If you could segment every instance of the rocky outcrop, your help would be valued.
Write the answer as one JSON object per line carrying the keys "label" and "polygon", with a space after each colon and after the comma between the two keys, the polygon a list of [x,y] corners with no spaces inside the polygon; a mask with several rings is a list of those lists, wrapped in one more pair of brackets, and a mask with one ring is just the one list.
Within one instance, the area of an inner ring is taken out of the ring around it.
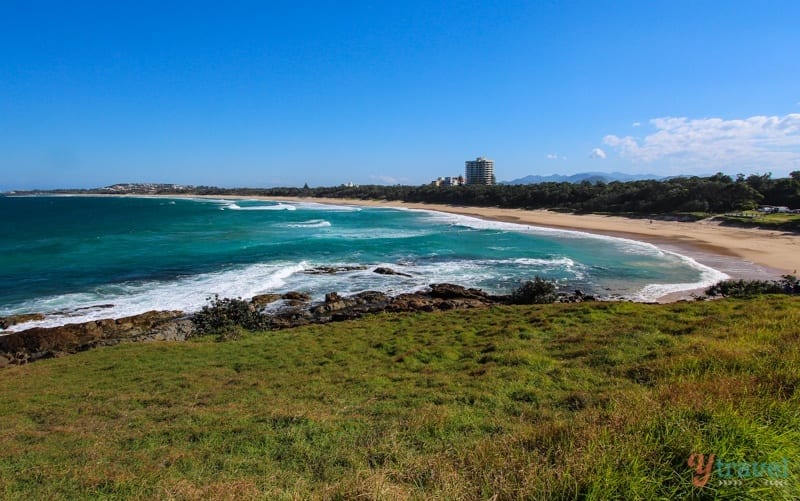
{"label": "rocky outcrop", "polygon": [[[483,308],[496,304],[503,304],[509,302],[509,296],[492,296],[480,290],[445,283],[431,285],[425,290],[392,296],[376,291],[367,291],[349,296],[342,296],[336,292],[327,293],[323,302],[311,303],[309,294],[299,292],[290,292],[283,294],[266,294],[253,297],[248,306],[253,311],[260,311],[266,318],[269,329],[283,329],[309,324],[355,319],[365,315],[386,312],[427,312],[463,309]],[[183,341],[193,336],[196,331],[192,318],[177,311],[152,311],[127,318],[101,320],[50,328],[35,328],[0,336],[0,368],[12,365],[20,365],[40,359],[81,351],[95,347],[135,341]],[[579,291],[570,294],[560,293],[556,302],[578,302],[595,300]],[[268,313],[262,310],[269,305]]]}
{"label": "rocky outcrop", "polygon": [[254,296],[250,301],[252,308],[259,310],[270,304],[283,300],[287,304],[291,306],[301,306],[311,301],[311,296],[306,293],[294,291],[291,291],[283,294],[263,294]]}
{"label": "rocky outcrop", "polygon": [[321,274],[333,274],[354,271],[365,270],[368,268],[365,266],[358,265],[354,266],[321,266],[308,269],[303,271],[304,274],[318,275]]}
{"label": "rocky outcrop", "polygon": [[590,302],[596,300],[594,296],[585,294],[580,290],[576,290],[572,293],[558,293],[557,298],[555,302],[560,303],[573,303]]}
{"label": "rocky outcrop", "polygon": [[[182,341],[192,336],[194,332],[194,323],[180,311],[152,311],[138,315],[117,319],[107,319],[48,328],[40,327],[12,333],[0,337],[0,356],[7,361],[5,365],[18,364],[68,353],[74,353],[98,346],[113,345],[123,342],[144,341]],[[0,359],[0,366],[5,363]]]}
{"label": "rocky outcrop", "polygon": [[387,267],[378,267],[373,270],[374,273],[385,275],[394,275],[406,277],[411,277],[411,275],[405,273],[399,272]]}
{"label": "rocky outcrop", "polygon": [[315,323],[323,323],[360,318],[365,315],[386,312],[409,312],[477,308],[486,307],[497,302],[499,298],[487,294],[477,289],[469,289],[451,284],[433,284],[426,290],[403,294],[393,297],[377,291],[368,291],[350,296],[344,297],[335,292],[327,293],[323,302],[306,307],[289,307],[269,315],[269,324],[272,329],[280,329]]}
{"label": "rocky outcrop", "polygon": [[254,308],[261,309],[265,306],[281,299],[282,299],[282,295],[278,294],[263,294],[252,297],[250,301]]}
{"label": "rocky outcrop", "polygon": [[295,291],[291,291],[286,293],[282,295],[282,299],[291,301],[308,302],[311,298],[309,294]]}
{"label": "rocky outcrop", "polygon": [[402,294],[394,298],[387,311],[399,312],[412,311],[430,311],[460,309],[481,308],[502,301],[502,298],[491,296],[478,289],[464,287],[452,284],[443,283],[430,285],[428,290],[409,294]]}
{"label": "rocky outcrop", "polygon": [[473,299],[483,301],[491,301],[491,297],[482,290],[473,288],[465,288],[461,286],[445,283],[433,284],[429,286],[430,290],[429,295],[434,298],[451,299]]}
{"label": "rocky outcrop", "polygon": [[14,325],[32,321],[37,321],[44,320],[45,316],[40,313],[35,313],[33,314],[25,314],[13,315],[5,317],[0,317],[0,329],[6,329]]}

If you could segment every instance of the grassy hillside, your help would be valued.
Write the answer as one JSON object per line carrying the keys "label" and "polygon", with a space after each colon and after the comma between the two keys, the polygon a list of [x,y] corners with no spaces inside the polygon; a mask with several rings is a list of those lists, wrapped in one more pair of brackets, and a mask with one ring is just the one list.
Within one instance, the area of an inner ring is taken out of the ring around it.
{"label": "grassy hillside", "polygon": [[[768,298],[660,305],[613,303],[502,307],[479,311],[377,316],[356,321],[275,332],[247,333],[241,340],[217,344],[211,337],[183,343],[126,344],[0,371],[0,499],[146,498],[196,499],[415,498],[463,499],[680,498],[792,499],[800,496],[800,298]],[[694,488],[687,460],[692,453],[714,454],[726,461],[789,464],[789,478],[749,478],[736,485],[714,473],[704,488]]]}

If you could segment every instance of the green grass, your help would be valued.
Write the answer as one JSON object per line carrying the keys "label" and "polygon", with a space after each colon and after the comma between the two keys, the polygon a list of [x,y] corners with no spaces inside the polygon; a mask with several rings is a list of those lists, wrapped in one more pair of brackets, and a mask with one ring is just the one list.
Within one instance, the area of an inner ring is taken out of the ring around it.
{"label": "green grass", "polygon": [[792,214],[780,213],[766,214],[755,211],[746,211],[734,214],[728,214],[717,216],[716,219],[725,223],[734,225],[758,227],[766,229],[770,229],[796,232],[800,231],[800,214]]}
{"label": "green grass", "polygon": [[[152,498],[175,499],[682,499],[791,499],[800,497],[800,299],[787,296],[657,305],[611,303],[500,307],[478,311],[376,316],[350,322],[244,335],[240,340],[218,344],[210,337],[183,343],[125,344],[0,371],[0,499]],[[791,462],[792,476],[778,485],[747,478],[738,486],[723,485],[713,476],[704,489],[693,487],[687,459],[693,452],[722,456],[726,461]]]}

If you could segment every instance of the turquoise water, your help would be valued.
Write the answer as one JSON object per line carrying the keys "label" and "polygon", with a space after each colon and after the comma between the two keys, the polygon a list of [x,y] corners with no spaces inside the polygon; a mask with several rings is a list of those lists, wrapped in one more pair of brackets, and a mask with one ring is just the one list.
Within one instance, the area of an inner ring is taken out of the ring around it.
{"label": "turquoise water", "polygon": [[[434,212],[257,201],[128,197],[0,197],[0,316],[17,313],[41,312],[49,315],[43,326],[129,315],[155,309],[197,310],[213,295],[248,298],[265,292],[308,291],[318,300],[331,291],[347,294],[370,289],[396,293],[419,289],[430,283],[451,282],[503,294],[536,275],[556,280],[563,290],[579,289],[602,296],[621,296],[643,300],[713,282],[720,274],[688,259],[640,242],[481,220]],[[368,266],[366,270],[321,275],[306,273],[317,266]],[[371,271],[378,266],[388,266],[412,277],[378,275]]]}

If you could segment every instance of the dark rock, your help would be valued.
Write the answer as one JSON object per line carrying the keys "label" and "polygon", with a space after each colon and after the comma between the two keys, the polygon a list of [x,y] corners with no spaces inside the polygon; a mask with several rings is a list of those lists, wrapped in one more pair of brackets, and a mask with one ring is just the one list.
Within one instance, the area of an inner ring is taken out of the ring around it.
{"label": "dark rock", "polygon": [[251,298],[251,303],[255,309],[260,309],[267,305],[283,298],[280,294],[260,294],[262,295],[257,295]]}
{"label": "dark rock", "polygon": [[40,327],[13,333],[0,337],[0,351],[5,357],[12,356],[12,363],[21,364],[31,360],[36,360],[53,356],[57,353],[73,353],[98,346],[115,344],[122,342],[158,340],[184,340],[194,334],[194,324],[179,311],[151,311],[139,315],[118,319],[107,319],[47,328]]}
{"label": "dark rock", "polygon": [[89,310],[106,309],[113,308],[115,304],[102,304],[98,305],[95,305],[84,307],[77,308],[72,311],[76,311],[74,312]]}
{"label": "dark rock", "polygon": [[404,294],[401,294],[393,298],[388,308],[388,311],[397,312],[424,311],[432,311],[437,308],[433,307],[435,302],[431,297],[426,297],[418,293],[408,293]]}
{"label": "dark rock", "polygon": [[330,292],[325,295],[325,303],[331,303],[338,302],[342,300],[341,296],[339,296],[339,294],[335,292]]}
{"label": "dark rock", "polygon": [[394,275],[406,277],[411,277],[411,275],[393,270],[393,269],[385,267],[378,267],[373,270],[374,273],[386,275]]}
{"label": "dark rock", "polygon": [[15,365],[23,365],[27,364],[32,357],[28,353],[24,352],[18,352],[14,354],[11,363]]}
{"label": "dark rock", "polygon": [[302,271],[304,272],[302,273],[315,275],[316,274],[331,274],[354,271],[363,270],[368,268],[365,266],[341,266],[333,267],[325,266],[321,266]]}
{"label": "dark rock", "polygon": [[6,329],[14,325],[27,322],[44,320],[45,316],[40,313],[36,313],[32,314],[25,314],[13,315],[5,317],[0,317],[0,329]]}
{"label": "dark rock", "polygon": [[286,293],[282,295],[282,299],[289,300],[289,301],[306,302],[310,301],[310,295],[300,292],[295,291],[291,291]]}
{"label": "dark rock", "polygon": [[498,302],[496,298],[489,295],[478,289],[469,289],[451,284],[431,284],[428,291],[422,291],[409,294],[400,294],[391,300],[387,310],[395,312],[414,311],[428,311],[475,308],[487,307]]}
{"label": "dark rock", "polygon": [[557,297],[555,302],[562,303],[578,303],[591,301],[595,300],[594,296],[589,295],[585,295],[581,290],[575,290],[573,294],[563,293],[558,293]]}
{"label": "dark rock", "polygon": [[173,321],[164,323],[156,326],[139,340],[146,341],[184,341],[192,337],[196,331],[196,327],[193,321],[187,317]]}
{"label": "dark rock", "polygon": [[489,300],[489,296],[484,292],[478,289],[470,288],[469,289],[456,285],[444,283],[440,284],[434,284],[430,285],[430,296],[435,298],[452,299],[468,299]]}
{"label": "dark rock", "polygon": [[350,296],[359,304],[385,304],[389,301],[389,297],[384,293],[376,291],[366,291]]}

